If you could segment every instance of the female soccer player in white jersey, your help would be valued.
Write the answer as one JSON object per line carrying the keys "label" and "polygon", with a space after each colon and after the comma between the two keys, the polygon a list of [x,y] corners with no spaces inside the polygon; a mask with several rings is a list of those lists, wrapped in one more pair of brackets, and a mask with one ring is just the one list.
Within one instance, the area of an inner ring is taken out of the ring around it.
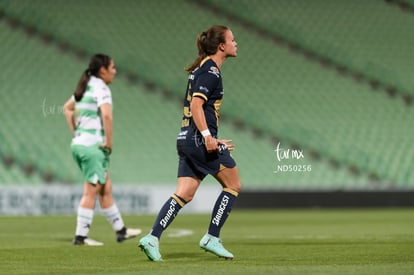
{"label": "female soccer player in white jersey", "polygon": [[111,92],[108,86],[114,79],[116,71],[114,62],[108,55],[96,54],[90,60],[89,66],[83,73],[72,97],[64,104],[64,112],[66,120],[73,135],[71,146],[72,155],[81,170],[84,179],[83,194],[77,212],[77,220],[75,237],[73,241],[73,245],[89,245],[96,246],[104,244],[87,237],[93,219],[96,195],[99,195],[99,200],[102,212],[116,233],[116,241],[121,242],[140,234],[142,230],[126,228],[118,208],[114,201],[112,193],[112,183],[108,172],[109,156],[112,151],[112,99]]}
{"label": "female soccer player in white jersey", "polygon": [[177,138],[177,149],[179,157],[178,174],[178,184],[175,192],[165,203],[158,215],[150,233],[140,240],[139,244],[150,260],[157,261],[163,260],[159,251],[159,240],[163,231],[168,227],[183,206],[192,200],[201,182],[207,174],[213,175],[222,186],[223,190],[217,199],[213,210],[207,233],[202,238],[199,244],[201,248],[218,256],[228,259],[233,259],[234,255],[224,248],[219,237],[220,231],[230,213],[233,204],[241,188],[241,185],[236,164],[230,154],[234,147],[230,140],[218,140],[218,125],[219,111],[223,95],[223,87],[220,69],[227,57],[237,57],[237,45],[231,30],[224,26],[213,26],[207,30],[199,34],[197,40],[198,56],[193,63],[187,70],[189,77],[184,102],[183,115],[180,132]]}

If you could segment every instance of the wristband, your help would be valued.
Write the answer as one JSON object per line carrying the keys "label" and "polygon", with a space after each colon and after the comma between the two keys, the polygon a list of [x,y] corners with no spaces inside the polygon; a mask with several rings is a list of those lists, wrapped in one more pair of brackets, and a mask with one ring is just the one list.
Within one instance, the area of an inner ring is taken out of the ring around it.
{"label": "wristband", "polygon": [[210,131],[208,130],[210,129],[206,129],[206,130],[201,131],[202,136],[205,137],[211,135]]}

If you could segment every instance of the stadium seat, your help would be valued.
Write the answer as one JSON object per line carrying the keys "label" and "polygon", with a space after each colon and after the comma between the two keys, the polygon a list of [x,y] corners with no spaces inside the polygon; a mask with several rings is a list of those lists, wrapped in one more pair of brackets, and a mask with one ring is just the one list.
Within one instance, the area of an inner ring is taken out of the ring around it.
{"label": "stadium seat", "polygon": [[[51,181],[82,183],[80,174],[70,155],[70,134],[62,113],[62,104],[68,99],[88,61],[87,55],[100,51],[114,56],[119,75],[111,87],[113,91],[115,124],[114,151],[111,162],[111,174],[114,182],[144,184],[173,182],[176,176],[175,140],[182,111],[181,103],[187,78],[184,67],[192,62],[196,54],[195,41],[198,32],[215,22],[231,26],[238,42],[239,56],[230,60],[222,67],[225,90],[220,135],[233,138],[238,147],[234,153],[246,188],[310,189],[411,188],[414,177],[410,172],[412,153],[408,137],[413,136],[414,132],[408,124],[414,113],[404,103],[377,92],[367,85],[338,73],[295,53],[291,48],[279,45],[260,31],[264,29],[345,65],[396,86],[410,90],[413,81],[409,73],[410,51],[404,49],[413,38],[411,24],[414,18],[377,1],[351,1],[332,5],[321,1],[266,1],[266,5],[259,5],[254,1],[206,1],[220,7],[218,12],[191,1],[114,1],[103,7],[96,1],[84,2],[81,9],[76,1],[18,2],[5,0],[0,3],[1,18],[0,23],[0,49],[5,53],[4,62],[8,65],[3,75],[2,87],[9,92],[4,98],[0,136],[7,146],[2,152],[13,157],[20,166],[35,166],[36,181],[51,173]],[[276,137],[287,148],[302,148],[305,160],[287,160],[284,165],[311,165],[310,173],[274,173],[278,163],[275,157]],[[3,176],[4,181],[23,180],[14,170],[4,166],[3,170],[11,176]],[[242,22],[253,24],[256,28],[246,28]],[[236,15],[239,21],[229,18],[228,14]],[[363,5],[355,13],[355,5]]]}

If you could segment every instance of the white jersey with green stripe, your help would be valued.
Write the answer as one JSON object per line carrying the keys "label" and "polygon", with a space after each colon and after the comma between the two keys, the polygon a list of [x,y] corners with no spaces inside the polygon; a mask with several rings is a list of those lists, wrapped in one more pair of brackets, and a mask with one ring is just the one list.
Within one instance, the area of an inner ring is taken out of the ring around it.
{"label": "white jersey with green stripe", "polygon": [[72,100],[75,101],[75,135],[72,141],[72,144],[91,146],[98,144],[102,144],[104,135],[103,127],[99,109],[100,106],[106,103],[112,105],[112,99],[111,92],[109,88],[102,79],[92,76],[91,76],[82,99],[77,103],[72,95]]}

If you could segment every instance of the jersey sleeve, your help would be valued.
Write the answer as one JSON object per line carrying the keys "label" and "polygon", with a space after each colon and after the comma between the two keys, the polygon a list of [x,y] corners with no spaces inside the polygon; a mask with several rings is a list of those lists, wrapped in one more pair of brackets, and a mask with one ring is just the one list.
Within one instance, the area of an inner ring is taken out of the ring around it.
{"label": "jersey sleeve", "polygon": [[209,70],[199,75],[195,83],[193,92],[193,96],[200,97],[207,101],[218,84],[220,76],[218,68],[211,66]]}
{"label": "jersey sleeve", "polygon": [[101,85],[96,91],[96,96],[97,106],[99,107],[106,103],[112,105],[112,99],[111,92],[108,86],[104,85]]}

